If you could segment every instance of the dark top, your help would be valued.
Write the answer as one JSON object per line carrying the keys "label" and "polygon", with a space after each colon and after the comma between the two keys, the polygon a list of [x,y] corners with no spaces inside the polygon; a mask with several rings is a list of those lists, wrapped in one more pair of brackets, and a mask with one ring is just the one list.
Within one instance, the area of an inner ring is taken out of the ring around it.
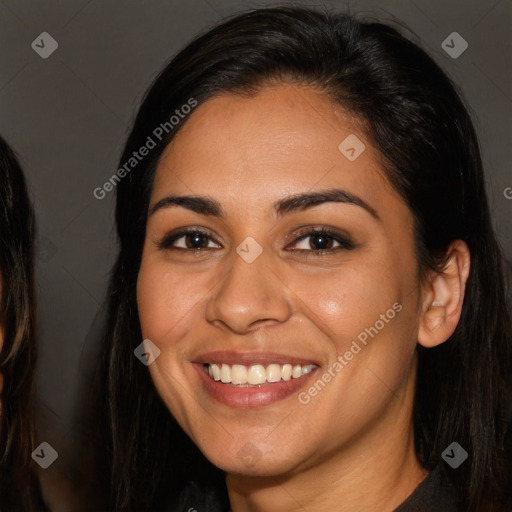
{"label": "dark top", "polygon": [[[459,512],[462,510],[458,504],[456,491],[448,480],[444,466],[441,462],[434,469],[418,486],[408,498],[392,512]],[[202,512],[230,512],[229,505],[224,506],[220,505],[214,498],[211,502],[206,496],[207,493],[203,487],[192,481],[180,496],[180,505],[175,509],[184,512],[188,512],[190,509]]]}
{"label": "dark top", "polygon": [[455,490],[448,480],[444,467],[441,462],[433,470],[404,502],[396,508],[393,512],[457,512],[460,510],[457,505],[457,494]]}

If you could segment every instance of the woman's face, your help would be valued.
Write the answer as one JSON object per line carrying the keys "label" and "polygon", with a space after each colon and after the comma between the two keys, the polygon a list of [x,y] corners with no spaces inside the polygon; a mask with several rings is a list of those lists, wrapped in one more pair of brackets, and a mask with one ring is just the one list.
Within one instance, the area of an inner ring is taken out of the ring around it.
{"label": "woman's face", "polygon": [[[415,350],[419,321],[419,298],[411,212],[386,180],[376,151],[355,120],[312,88],[282,85],[265,89],[251,99],[230,95],[217,96],[196,108],[162,156],[154,180],[141,267],[138,279],[138,305],[143,336],[157,346],[161,353],[149,367],[156,389],[185,431],[213,463],[228,472],[258,475],[276,475],[307,468],[363,445],[369,450],[409,430],[415,373]],[[169,197],[193,196],[197,199],[177,202]],[[200,233],[181,234],[185,228]],[[326,229],[331,233],[309,233]]]}

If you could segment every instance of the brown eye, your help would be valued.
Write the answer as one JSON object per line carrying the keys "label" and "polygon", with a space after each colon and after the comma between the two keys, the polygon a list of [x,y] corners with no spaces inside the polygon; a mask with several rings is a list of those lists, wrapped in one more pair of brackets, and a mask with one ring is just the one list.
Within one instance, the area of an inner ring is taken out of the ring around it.
{"label": "brown eye", "polygon": [[[294,248],[292,250],[306,255],[319,256],[335,252],[342,249],[349,250],[353,249],[356,247],[354,243],[344,235],[325,228],[313,229],[299,236],[293,244]],[[302,247],[296,247],[302,243]]]}
{"label": "brown eye", "polygon": [[332,237],[321,233],[317,233],[314,235],[309,237],[310,239],[310,247],[313,249],[321,249],[319,250],[332,249],[334,241]]}
{"label": "brown eye", "polygon": [[184,238],[186,247],[192,249],[200,249],[204,248],[208,245],[208,241],[207,237],[200,233],[195,233],[193,234],[187,234]]}
{"label": "brown eye", "polygon": [[[209,249],[208,244],[210,240],[216,243],[209,234],[203,231],[195,229],[191,229],[189,230],[184,230],[166,237],[162,241],[157,244],[160,249],[194,250],[198,250]],[[179,244],[175,243],[179,241]]]}

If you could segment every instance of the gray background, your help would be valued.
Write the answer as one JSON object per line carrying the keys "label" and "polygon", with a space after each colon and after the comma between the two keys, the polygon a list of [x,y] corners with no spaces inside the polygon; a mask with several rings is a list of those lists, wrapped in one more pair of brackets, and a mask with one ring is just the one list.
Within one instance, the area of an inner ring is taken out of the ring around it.
{"label": "gray background", "polygon": [[[251,7],[277,5],[273,2],[221,0],[167,1],[106,1],[94,0],[52,1],[4,0],[0,2],[0,130],[20,156],[36,207],[39,231],[38,283],[40,355],[36,384],[42,424],[47,425],[35,444],[48,439],[60,454],[71,431],[70,414],[79,383],[87,382],[96,351],[96,334],[101,323],[101,309],[115,249],[113,225],[114,192],[102,200],[94,199],[93,188],[100,186],[115,172],[122,146],[144,91],[167,60],[200,31],[219,21],[223,16]],[[512,200],[505,199],[504,190],[512,185],[512,145],[510,141],[512,118],[512,1],[506,0],[339,1],[293,2],[311,6],[328,5],[343,11],[369,14],[383,20],[402,19],[417,35],[417,40],[459,85],[472,111],[482,145],[494,222],[506,254],[512,258]],[[466,52],[454,61],[441,47],[441,42],[455,30],[470,44]],[[31,43],[43,32],[48,32],[58,43],[58,50],[44,60],[31,48]]]}

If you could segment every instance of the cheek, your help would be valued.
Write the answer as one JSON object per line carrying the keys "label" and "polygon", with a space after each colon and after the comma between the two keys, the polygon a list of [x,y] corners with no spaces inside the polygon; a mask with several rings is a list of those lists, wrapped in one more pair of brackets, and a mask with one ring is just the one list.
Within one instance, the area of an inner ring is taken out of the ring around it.
{"label": "cheek", "polygon": [[161,338],[161,334],[164,324],[172,320],[168,315],[169,312],[176,312],[171,302],[172,294],[166,292],[167,287],[162,285],[161,281],[162,277],[161,273],[155,270],[151,265],[145,264],[143,259],[137,282],[137,299],[139,316],[143,337],[156,341]]}
{"label": "cheek", "polygon": [[[289,282],[289,287],[299,299],[298,304],[304,304],[303,312],[333,343],[338,353],[346,350],[346,346],[362,332],[377,322],[381,325],[381,315],[385,315],[387,320],[389,316],[395,316],[392,307],[395,302],[400,302],[402,295],[402,288],[407,289],[400,276],[399,265],[388,261],[377,262],[373,259],[367,263],[359,261],[324,275],[316,275],[313,281],[300,276]],[[386,312],[391,309],[391,313],[387,317]]]}
{"label": "cheek", "polygon": [[149,339],[157,346],[160,352],[157,358],[148,368],[157,389],[164,400],[169,406],[176,402],[172,398],[176,391],[177,382],[183,378],[180,362],[182,358],[179,339],[184,337],[187,331],[191,329],[190,319],[193,315],[192,293],[184,287],[182,282],[176,277],[175,273],[166,272],[160,264],[143,259],[137,282],[137,297],[139,317],[143,339]]}
{"label": "cheek", "polygon": [[[332,347],[330,365],[321,377],[330,379],[325,389],[314,384],[321,392],[307,390],[315,411],[315,420],[319,429],[325,429],[327,439],[335,439],[340,425],[350,425],[362,429],[365,422],[374,421],[378,415],[383,414],[408,373],[415,346],[415,317],[414,302],[415,296],[401,292],[402,286],[397,274],[372,271],[361,273],[346,274],[337,280],[331,277],[328,288],[309,293],[306,301],[316,325],[329,334]],[[330,368],[333,377],[326,375]]]}
{"label": "cheek", "polygon": [[[319,417],[326,411],[338,419],[337,425],[355,421],[353,410],[367,420],[389,402],[390,392],[399,388],[404,377],[407,373],[416,342],[415,333],[415,294],[410,292],[414,285],[414,268],[407,268],[394,258],[382,257],[363,263],[355,263],[321,278],[316,277],[312,287],[310,280],[297,280],[294,286],[304,306],[303,311],[330,343],[329,356],[331,368],[335,376],[318,401],[319,408],[324,410],[316,413]],[[368,407],[364,414],[360,409],[360,403],[366,403]],[[341,400],[345,402],[343,406],[332,407]]]}
{"label": "cheek", "polygon": [[156,389],[170,411],[186,428],[190,429],[187,411],[187,399],[188,395],[182,396],[182,386],[186,379],[182,363],[182,350],[179,340],[186,337],[186,333],[192,329],[194,314],[198,314],[194,307],[201,293],[195,293],[190,284],[190,280],[180,279],[176,272],[169,272],[161,262],[142,257],[143,259],[137,282],[137,299],[139,316],[143,338],[151,340],[161,352],[148,369]]}
{"label": "cheek", "polygon": [[204,299],[205,291],[204,284],[199,276],[187,276],[175,271],[169,271],[163,263],[150,258],[143,259],[137,282],[137,297],[139,317],[143,336],[157,342],[176,337],[176,333],[185,328],[197,312],[197,308]]}

